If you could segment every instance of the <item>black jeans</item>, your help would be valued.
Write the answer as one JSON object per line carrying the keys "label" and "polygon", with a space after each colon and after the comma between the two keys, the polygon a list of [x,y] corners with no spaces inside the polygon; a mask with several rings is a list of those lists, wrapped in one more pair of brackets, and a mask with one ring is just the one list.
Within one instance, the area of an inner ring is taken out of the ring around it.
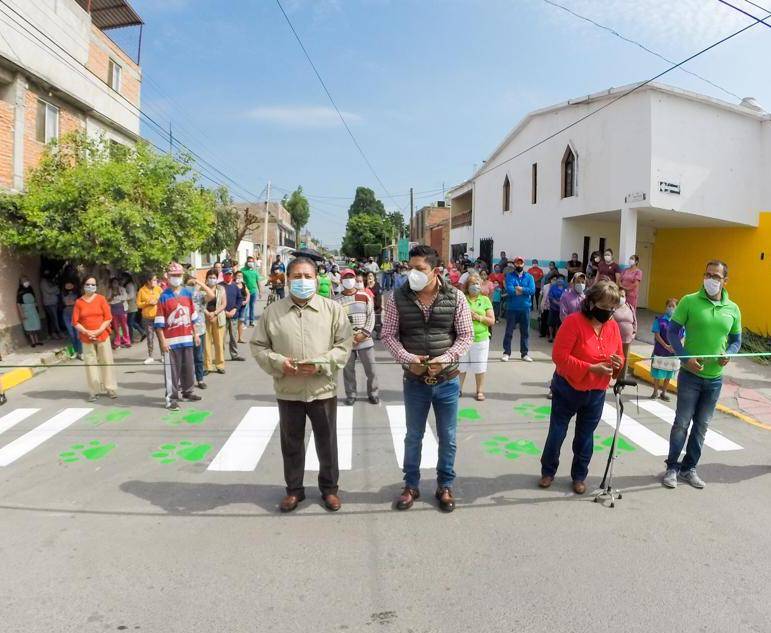
{"label": "black jeans", "polygon": [[304,493],[303,479],[305,467],[305,430],[306,416],[310,418],[319,462],[318,484],[322,495],[337,494],[339,473],[336,425],[337,397],[306,402],[277,399],[279,409],[281,445],[287,494],[299,494]]}

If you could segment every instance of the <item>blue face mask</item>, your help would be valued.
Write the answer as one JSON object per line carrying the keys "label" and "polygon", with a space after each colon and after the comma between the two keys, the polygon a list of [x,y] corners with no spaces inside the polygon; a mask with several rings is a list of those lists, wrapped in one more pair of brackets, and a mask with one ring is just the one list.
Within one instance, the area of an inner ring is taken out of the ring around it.
{"label": "blue face mask", "polygon": [[292,295],[299,299],[307,299],[311,297],[315,294],[317,288],[315,279],[293,279],[290,283],[290,291]]}

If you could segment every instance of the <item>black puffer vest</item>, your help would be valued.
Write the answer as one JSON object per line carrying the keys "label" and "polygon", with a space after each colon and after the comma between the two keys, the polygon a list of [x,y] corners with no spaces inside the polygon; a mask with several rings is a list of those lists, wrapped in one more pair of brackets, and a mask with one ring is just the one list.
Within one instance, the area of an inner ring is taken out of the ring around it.
{"label": "black puffer vest", "polygon": [[[399,315],[399,338],[405,349],[412,354],[434,358],[447,352],[456,340],[454,320],[458,299],[458,295],[454,287],[440,281],[439,292],[430,310],[427,321],[416,294],[406,282],[395,293],[395,300]],[[447,373],[457,369],[457,364],[452,364],[444,369],[442,373]]]}

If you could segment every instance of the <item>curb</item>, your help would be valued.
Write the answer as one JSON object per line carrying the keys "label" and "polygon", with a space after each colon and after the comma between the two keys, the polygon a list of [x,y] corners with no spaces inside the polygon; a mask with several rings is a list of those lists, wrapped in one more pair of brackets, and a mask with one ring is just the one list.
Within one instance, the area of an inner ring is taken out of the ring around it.
{"label": "curb", "polygon": [[[38,367],[34,368],[22,367],[16,367],[0,374],[0,390],[6,392],[15,387],[33,378],[34,376],[46,371],[46,367]],[[62,347],[46,354],[39,359],[39,365],[57,365],[69,359],[66,347]],[[0,372],[4,366],[0,365]]]}
{"label": "curb", "polygon": [[[651,384],[653,383],[650,368],[650,359],[630,351],[629,356],[629,363],[633,370],[633,374],[638,378]],[[721,412],[732,416],[748,424],[767,430],[771,431],[771,426],[744,413],[722,404],[718,403],[715,408]],[[668,391],[676,394],[677,388],[677,380],[674,378],[670,381]]]}

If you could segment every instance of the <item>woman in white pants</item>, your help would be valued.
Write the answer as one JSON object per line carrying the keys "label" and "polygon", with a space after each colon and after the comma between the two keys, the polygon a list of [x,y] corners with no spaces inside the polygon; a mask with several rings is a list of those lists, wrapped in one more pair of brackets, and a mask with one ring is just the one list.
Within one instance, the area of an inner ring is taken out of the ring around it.
{"label": "woman in white pants", "polygon": [[489,297],[481,293],[481,278],[477,272],[470,272],[466,278],[462,287],[471,311],[474,336],[474,341],[469,349],[460,360],[460,384],[461,394],[466,375],[469,371],[474,374],[476,385],[476,401],[486,400],[483,390],[484,379],[487,368],[490,338],[491,334],[490,328],[495,322],[495,316],[492,303]]}

